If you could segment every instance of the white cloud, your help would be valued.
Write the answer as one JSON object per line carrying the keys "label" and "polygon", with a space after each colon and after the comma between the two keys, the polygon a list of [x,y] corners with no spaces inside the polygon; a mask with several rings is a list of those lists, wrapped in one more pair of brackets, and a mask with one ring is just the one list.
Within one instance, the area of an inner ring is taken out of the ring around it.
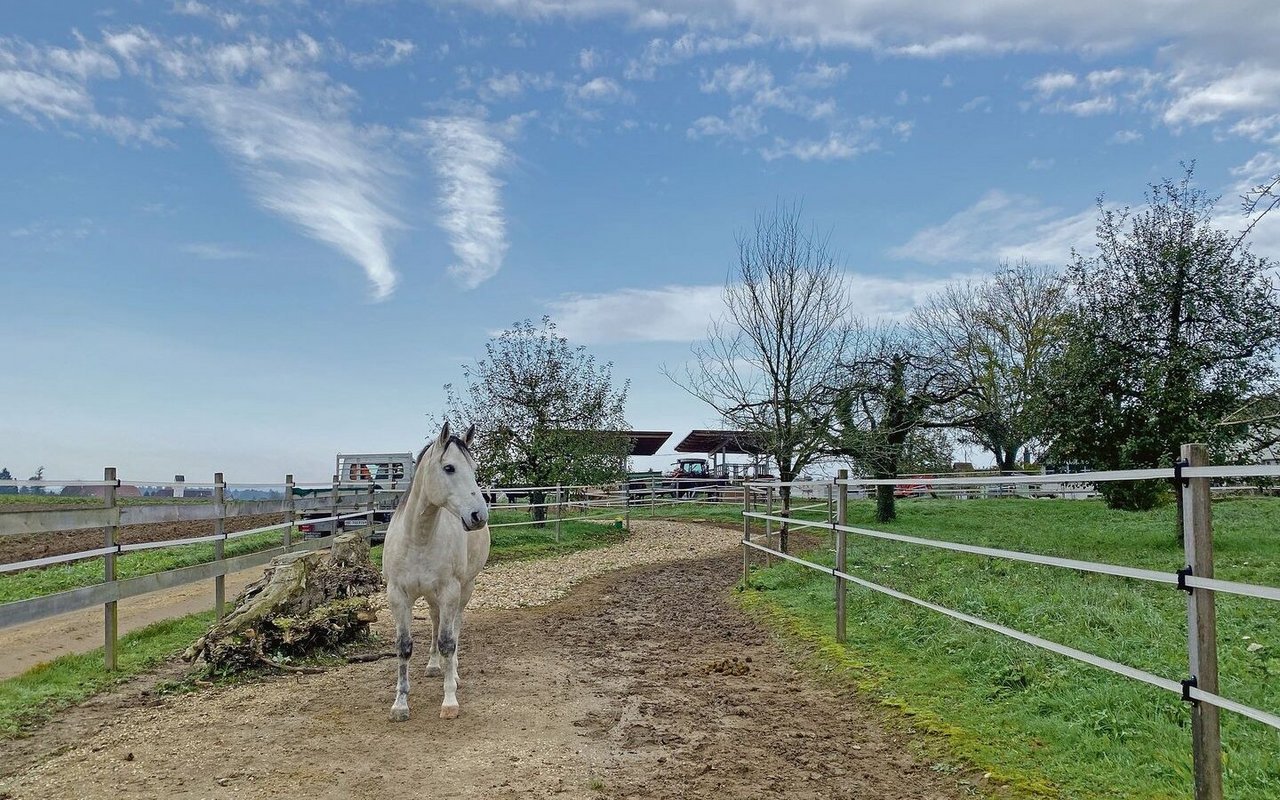
{"label": "white cloud", "polygon": [[701,83],[701,91],[705,93],[723,92],[733,96],[766,91],[772,88],[774,84],[773,74],[767,66],[753,60],[745,64],[735,65],[726,65],[718,68]]}
{"label": "white cloud", "polygon": [[890,256],[932,264],[959,262],[989,264],[1025,258],[1034,263],[1065,264],[1072,248],[1085,252],[1093,246],[1097,212],[1093,207],[1074,214],[1064,214],[1058,209],[1046,207],[1033,198],[991,190],[970,207],[955,214],[943,223],[920,230],[907,242],[890,250]]}
{"label": "white cloud", "polygon": [[491,133],[486,122],[473,117],[454,116],[428,119],[422,125],[428,151],[441,184],[440,203],[442,214],[439,225],[447,234],[457,262],[448,269],[465,288],[475,288],[499,271],[508,248],[501,196],[502,181],[495,174],[507,163],[509,157],[505,145]]}
{"label": "white cloud", "polygon": [[1111,136],[1109,141],[1116,144],[1128,144],[1140,141],[1144,138],[1142,133],[1134,130],[1125,129],[1117,131]]}
{"label": "white cloud", "polygon": [[791,157],[801,161],[819,161],[846,160],[879,147],[875,141],[869,141],[857,132],[831,132],[825,139],[805,139],[789,140],[777,137],[772,145],[762,148],[761,155],[767,162],[787,157]]}
{"label": "white cloud", "polygon": [[491,77],[485,85],[489,92],[500,98],[509,98],[519,96],[523,91],[523,85],[519,73],[513,72]]}
{"label": "white cloud", "polygon": [[416,44],[409,40],[382,38],[370,53],[356,53],[351,55],[351,62],[356,66],[362,68],[381,66],[392,66],[408,60],[417,50]]}
{"label": "white cloud", "polygon": [[1255,63],[1245,63],[1228,70],[1217,71],[1196,69],[1187,69],[1172,77],[1171,85],[1176,95],[1163,113],[1163,121],[1172,126],[1187,124],[1199,125],[1217,121],[1227,114],[1255,114],[1261,112],[1272,112],[1280,107],[1280,67],[1265,66]]}
{"label": "white cloud", "polygon": [[748,140],[764,133],[766,129],[763,123],[761,110],[753,106],[735,106],[730,111],[727,119],[713,115],[706,115],[695,120],[686,133],[690,139],[727,137],[743,141]]}
{"label": "white cloud", "polygon": [[623,96],[624,92],[621,86],[613,79],[606,77],[597,77],[577,87],[575,91],[576,97],[582,100],[592,102],[611,102],[617,100]]}
{"label": "white cloud", "polygon": [[235,30],[243,21],[243,17],[233,12],[220,11],[196,0],[185,0],[185,2],[175,0],[172,7],[173,13],[188,16],[207,19],[215,22],[226,30]]}
{"label": "white cloud", "polygon": [[1050,157],[1046,158],[1034,157],[1027,163],[1027,168],[1034,171],[1044,171],[1052,168],[1055,163],[1055,159]]}
{"label": "white cloud", "polygon": [[984,95],[973,98],[963,104],[959,109],[961,113],[968,113],[978,111],[989,113],[992,108],[991,97]]}
{"label": "white cloud", "polygon": [[[624,288],[609,292],[588,294],[567,294],[547,304],[549,314],[555,319],[560,332],[575,343],[590,344],[629,342],[692,342],[706,337],[709,322],[724,316],[723,285],[669,285],[658,288]],[[888,277],[848,272],[843,280],[853,314],[870,318],[900,319],[906,316],[912,308],[952,280],[968,276],[921,278],[917,276]]]}
{"label": "white cloud", "polygon": [[668,286],[657,289],[621,289],[613,292],[596,294],[568,294],[549,304],[549,310],[563,336],[576,343],[691,341],[705,337],[708,322],[723,312],[722,286]]}
{"label": "white cloud", "polygon": [[37,47],[15,38],[0,38],[0,108],[34,126],[78,127],[107,134],[123,144],[166,144],[161,131],[178,126],[178,122],[165,114],[155,114],[145,118],[101,113],[91,93],[90,82],[116,80],[122,75],[120,65],[108,49],[77,37],[77,48]]}
{"label": "white cloud", "polygon": [[317,77],[279,69],[270,72],[271,80],[250,86],[222,83],[199,85],[177,90],[186,112],[201,120],[227,155],[240,167],[258,204],[300,226],[309,236],[333,246],[358,264],[372,283],[375,300],[389,296],[397,282],[386,240],[388,233],[402,225],[392,211],[390,188],[397,168],[377,154],[369,135],[350,122],[334,95],[342,92]]}
{"label": "white cloud", "polygon": [[[1212,55],[1224,63],[1239,59],[1241,52],[1274,51],[1274,42],[1280,38],[1280,17],[1267,0],[1227,0],[1209,5],[1199,0],[1134,0],[1120,4],[1111,0],[1085,0],[1047,5],[1037,0],[1006,0],[995,5],[987,0],[957,0],[941,4],[927,0],[793,0],[787,3],[734,0],[457,0],[488,11],[534,18],[557,16],[573,18],[620,17],[637,25],[674,27],[681,24],[691,30],[748,31],[765,42],[778,41],[796,47],[845,46],[904,56],[931,57],[960,54],[992,54],[1023,50],[1048,52],[1069,51],[1092,56],[1139,46],[1155,46]],[[637,72],[683,57],[676,40],[661,39],[669,48],[639,59]]]}
{"label": "white cloud", "polygon": [[623,76],[628,80],[653,80],[659,68],[676,64],[696,57],[733,51],[760,47],[769,40],[753,31],[737,37],[708,36],[691,32],[672,40],[657,38],[651,40],[639,58],[629,60]]}
{"label": "white cloud", "polygon": [[850,68],[848,63],[829,64],[824,62],[819,62],[810,68],[798,70],[794,77],[794,84],[803,88],[826,88],[840,82],[848,75]]}
{"label": "white cloud", "polygon": [[586,48],[579,51],[579,68],[588,73],[593,71],[601,64],[601,57],[597,51],[593,48]]}
{"label": "white cloud", "polygon": [[1028,85],[1039,95],[1045,97],[1050,96],[1064,90],[1074,88],[1079,82],[1075,75],[1071,73],[1059,71],[1040,75],[1032,80]]}
{"label": "white cloud", "polygon": [[255,254],[231,246],[215,242],[197,242],[185,245],[180,248],[181,252],[206,260],[240,260],[253,258]]}

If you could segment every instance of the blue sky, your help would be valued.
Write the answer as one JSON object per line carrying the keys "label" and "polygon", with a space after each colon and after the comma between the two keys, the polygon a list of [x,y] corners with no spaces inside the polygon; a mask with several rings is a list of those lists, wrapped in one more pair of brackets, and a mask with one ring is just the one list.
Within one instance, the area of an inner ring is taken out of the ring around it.
{"label": "blue sky", "polygon": [[[1058,266],[1091,243],[1096,201],[1140,204],[1146,183],[1180,173],[1180,160],[1197,159],[1199,182],[1222,195],[1223,225],[1238,227],[1236,195],[1280,167],[1280,14],[1273,1],[1087,0],[1053,7],[1027,0],[979,1],[765,0],[455,0],[451,2],[187,2],[7,4],[0,11],[0,313],[8,346],[0,421],[0,463],[23,477],[41,463],[52,478],[96,477],[109,464],[131,481],[224,471],[235,482],[326,477],[334,451],[413,449],[443,407],[443,389],[493,334],[519,319],[547,314],[632,382],[629,418],[635,428],[683,431],[717,424],[713,415],[662,376],[662,365],[678,369],[719,308],[719,290],[735,257],[734,235],[778,199],[797,200],[843,255],[860,314],[895,317],[940,284],[988,272],[1007,257]],[[1272,219],[1255,234],[1255,250],[1280,256],[1280,230]]]}

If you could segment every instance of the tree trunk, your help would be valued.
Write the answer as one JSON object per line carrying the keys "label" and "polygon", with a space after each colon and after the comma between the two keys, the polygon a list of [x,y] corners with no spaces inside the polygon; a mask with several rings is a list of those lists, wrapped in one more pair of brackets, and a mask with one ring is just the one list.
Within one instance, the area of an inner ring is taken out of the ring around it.
{"label": "tree trunk", "polygon": [[[789,519],[791,504],[791,486],[781,486],[779,494],[780,494],[781,508],[778,515]],[[781,524],[780,533],[780,550],[784,553],[788,553],[788,546],[789,524],[785,522]]]}
{"label": "tree trunk", "polygon": [[896,511],[894,489],[894,485],[876,485],[876,520],[880,522],[888,522],[896,519]]}
{"label": "tree trunk", "polygon": [[535,528],[544,528],[547,517],[547,509],[544,504],[547,502],[547,496],[545,492],[539,491],[530,492],[529,501],[531,505],[532,518],[536,523]]}
{"label": "tree trunk", "polygon": [[331,550],[291,553],[276,557],[268,565],[261,580],[248,586],[236,600],[235,609],[184,652],[183,657],[190,662],[202,656],[214,669],[225,674],[253,668],[266,659],[302,655],[326,649],[363,637],[376,617],[371,598],[381,587],[381,572],[370,559],[368,542],[357,532],[336,536]]}

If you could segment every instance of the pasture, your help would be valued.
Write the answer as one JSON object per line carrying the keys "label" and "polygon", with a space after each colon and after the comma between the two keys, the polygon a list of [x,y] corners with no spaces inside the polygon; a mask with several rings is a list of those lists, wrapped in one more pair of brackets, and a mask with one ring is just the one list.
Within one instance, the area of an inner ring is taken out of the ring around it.
{"label": "pasture", "polygon": [[[1029,794],[1069,798],[1174,798],[1190,796],[1189,706],[1173,695],[854,586],[848,590],[848,644],[835,643],[831,578],[784,562],[756,572],[743,603],[757,616],[805,645],[812,666],[838,675],[904,712],[914,725],[940,734],[951,752]],[[1186,673],[1186,596],[1172,587],[850,536],[848,572],[933,602],[1174,679]],[[850,502],[848,524],[955,542],[1162,570],[1178,570],[1184,559],[1173,505],[1142,513],[1110,511],[1099,501],[1013,500],[915,500],[900,503],[897,522],[877,525],[870,502]],[[1280,606],[1253,598],[1219,595],[1218,622],[1222,694],[1266,710],[1280,709]],[[1214,503],[1215,560],[1218,578],[1280,586],[1280,499],[1223,499]],[[1223,729],[1226,798],[1280,797],[1280,733],[1255,722],[1224,712]],[[826,541],[806,556],[821,564],[834,563]]]}

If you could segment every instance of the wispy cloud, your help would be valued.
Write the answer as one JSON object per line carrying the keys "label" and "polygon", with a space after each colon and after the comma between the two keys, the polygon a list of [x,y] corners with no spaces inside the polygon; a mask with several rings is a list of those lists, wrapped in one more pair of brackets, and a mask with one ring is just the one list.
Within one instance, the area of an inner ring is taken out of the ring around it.
{"label": "wispy cloud", "polygon": [[236,248],[232,246],[214,242],[198,242],[184,245],[180,248],[181,252],[206,260],[240,260],[253,258],[254,254],[250,252]]}
{"label": "wispy cloud", "polygon": [[224,152],[240,168],[258,204],[300,226],[310,236],[334,247],[360,265],[371,283],[375,300],[389,297],[397,282],[386,242],[388,233],[402,225],[392,210],[392,193],[397,170],[379,152],[369,133],[355,126],[347,116],[345,92],[319,75],[277,66],[269,69],[269,79],[252,85],[224,82],[190,86],[177,90],[184,110],[201,121]]}
{"label": "wispy cloud", "polygon": [[465,288],[474,288],[495,275],[500,270],[508,248],[501,196],[502,181],[496,175],[509,159],[507,148],[494,134],[484,120],[465,116],[450,116],[424,120],[422,128],[428,153],[441,184],[439,203],[442,214],[438,224],[447,234],[457,262],[449,267],[449,271]]}
{"label": "wispy cloud", "polygon": [[243,21],[243,17],[237,13],[219,10],[196,0],[175,0],[172,6],[173,13],[186,16],[208,19],[215,22],[224,29],[235,30]]}
{"label": "wispy cloud", "polygon": [[[587,344],[634,342],[691,342],[705,337],[710,322],[723,316],[725,310],[722,285],[668,285],[656,288],[625,288],[603,293],[569,293],[547,304],[548,312],[556,321],[559,331],[573,342]],[[874,319],[900,319],[931,294],[954,279],[971,277],[964,275],[923,278],[916,276],[889,277],[848,272],[842,280],[853,314]]]}
{"label": "wispy cloud", "polygon": [[1005,260],[1025,258],[1034,263],[1065,264],[1073,247],[1083,252],[1093,247],[1097,210],[1092,208],[1066,215],[1059,209],[1045,206],[1032,197],[991,190],[970,207],[958,212],[943,223],[920,230],[905,243],[889,250],[892,257],[932,264],[962,262],[993,265]]}
{"label": "wispy cloud", "polygon": [[384,38],[380,40],[371,52],[363,53],[353,53],[350,58],[353,65],[360,68],[392,66],[406,61],[415,53],[417,48],[414,42],[409,40]]}

